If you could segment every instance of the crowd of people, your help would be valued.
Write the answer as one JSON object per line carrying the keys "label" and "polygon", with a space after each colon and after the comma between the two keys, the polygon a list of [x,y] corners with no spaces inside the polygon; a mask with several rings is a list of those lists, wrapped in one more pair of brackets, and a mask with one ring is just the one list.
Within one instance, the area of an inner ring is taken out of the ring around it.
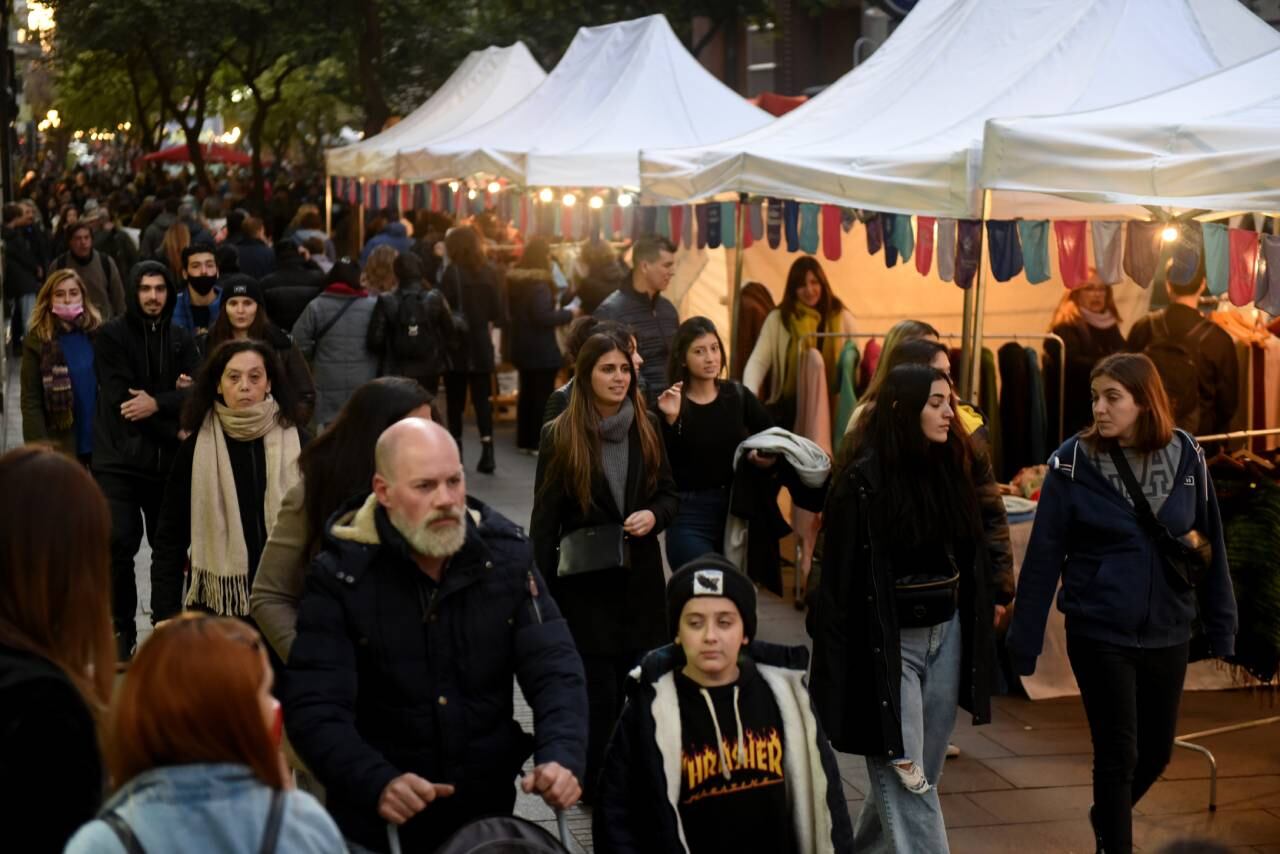
{"label": "crowd of people", "polygon": [[[676,251],[664,237],[641,236],[629,248],[629,265],[598,241],[566,277],[543,238],[519,246],[511,269],[495,260],[512,235],[491,215],[456,224],[434,213],[380,216],[361,251],[342,256],[306,200],[253,215],[216,194],[161,187],[126,220],[129,192],[102,193],[80,178],[56,192],[56,222],[34,201],[4,207],[5,289],[20,350],[24,447],[0,457],[0,802],[14,816],[21,850],[91,852],[182,849],[196,838],[212,850],[364,851],[433,850],[475,818],[511,813],[519,784],[557,810],[588,803],[597,851],[947,851],[939,786],[958,707],[989,723],[1001,637],[1016,673],[1033,673],[1055,588],[1096,751],[1090,820],[1101,852],[1132,850],[1132,809],[1168,762],[1194,623],[1213,656],[1233,651],[1235,606],[1214,489],[1192,432],[1214,426],[1234,402],[1215,334],[1191,317],[1199,287],[1169,285],[1173,305],[1139,322],[1126,343],[1110,291],[1095,281],[1065,295],[1052,327],[1065,343],[1067,441],[1052,455],[1028,552],[1016,584],[1007,519],[990,458],[984,413],[955,394],[949,352],[926,322],[898,323],[831,459],[794,433],[803,352],[813,332],[854,329],[818,259],[797,259],[738,381],[728,380],[725,339],[707,317],[681,318],[668,298]],[[757,592],[725,534],[742,482],[822,514],[821,562],[797,568],[796,605],[806,607],[813,649],[777,646],[758,636]],[[474,470],[494,473],[495,329],[519,375],[516,448],[538,456],[528,531],[468,493],[462,430],[469,402],[480,440]],[[871,786],[856,822],[848,814],[834,751],[865,756]],[[150,635],[139,645],[135,560],[144,532],[151,545]],[[513,679],[534,713],[532,734],[513,721]],[[1179,357],[1192,360],[1192,378],[1161,379]]]}

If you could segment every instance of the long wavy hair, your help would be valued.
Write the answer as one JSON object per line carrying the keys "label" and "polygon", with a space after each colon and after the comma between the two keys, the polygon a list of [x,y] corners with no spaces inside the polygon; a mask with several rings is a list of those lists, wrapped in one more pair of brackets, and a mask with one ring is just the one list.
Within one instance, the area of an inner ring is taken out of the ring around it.
{"label": "long wavy hair", "polygon": [[[687,365],[688,351],[696,340],[706,335],[714,336],[719,347],[721,355],[721,366],[715,382],[719,387],[727,366],[727,353],[718,330],[710,319],[700,316],[695,316],[682,322],[678,328],[672,344],[667,374],[672,384],[689,382],[691,375]],[[681,395],[681,418],[688,401],[687,395]]]}
{"label": "long wavy hair", "polygon": [[184,281],[184,271],[183,252],[191,243],[191,235],[188,226],[180,222],[176,222],[166,230],[162,243],[161,251],[170,270],[178,283]]}
{"label": "long wavy hair", "polygon": [[886,334],[884,340],[879,361],[866,390],[860,400],[872,396],[882,383],[887,372],[898,363],[891,360],[896,349],[905,342],[920,339],[939,339],[940,335],[937,329],[927,322],[911,319],[905,319],[894,324]]}
{"label": "long wavy hair", "polygon": [[329,426],[302,449],[298,464],[305,486],[304,510],[307,521],[307,554],[312,554],[320,541],[326,522],[349,498],[370,492],[374,470],[374,449],[379,436],[390,426],[424,405],[431,405],[434,397],[415,380],[404,377],[383,377],[365,383],[357,388]]}
{"label": "long wavy hair", "polygon": [[[211,352],[224,342],[235,339],[235,330],[231,323],[229,314],[225,309],[225,304],[209,329],[206,341],[206,347]],[[255,301],[257,306],[255,316],[247,331],[247,337],[251,340],[268,340],[269,331],[273,325],[270,320],[265,305],[261,302]]]}
{"label": "long wavy hair", "polygon": [[973,457],[972,445],[958,418],[953,418],[946,443],[935,443],[928,439],[921,428],[921,413],[927,403],[934,381],[945,381],[950,391],[950,379],[941,371],[925,365],[901,364],[888,372],[873,410],[858,422],[851,440],[858,460],[873,458],[882,478],[881,492],[875,503],[877,529],[885,531],[885,541],[908,546],[932,541],[971,538],[980,528],[978,501],[971,474]]}
{"label": "long wavy hair", "polygon": [[822,294],[815,309],[821,316],[824,329],[828,317],[843,310],[843,304],[833,293],[827,276],[818,259],[812,256],[804,255],[795,260],[788,271],[784,294],[779,309],[782,320],[789,324],[796,313],[798,300],[797,293],[805,284],[809,273],[813,273],[821,285]]}
{"label": "long wavy hair", "polygon": [[52,297],[54,289],[68,280],[74,281],[80,292],[84,311],[77,323],[77,328],[88,334],[94,333],[103,323],[100,313],[89,297],[83,282],[77,273],[67,267],[50,273],[38,293],[29,323],[29,331],[41,342],[47,342],[56,336],[57,327],[57,319],[52,310]]}
{"label": "long wavy hair", "polygon": [[638,431],[644,467],[644,483],[647,493],[655,490],[662,459],[661,439],[649,419],[644,400],[640,394],[628,351],[612,334],[594,334],[584,343],[578,355],[574,382],[568,409],[551,422],[552,452],[547,476],[539,500],[553,498],[553,492],[563,489],[577,501],[583,513],[587,513],[592,503],[592,482],[602,466],[600,428],[600,416],[596,408],[591,378],[597,362],[609,352],[621,352],[626,358],[626,370],[631,379],[627,394],[633,406],[635,422]]}
{"label": "long wavy hair", "polygon": [[1055,327],[1073,325],[1083,327],[1087,326],[1079,306],[1084,287],[1103,285],[1105,289],[1105,299],[1104,312],[1113,316],[1117,323],[1122,322],[1122,318],[1115,300],[1113,288],[1102,284],[1095,269],[1090,268],[1088,278],[1081,286],[1064,292],[1050,322],[1049,328],[1051,332]]}
{"label": "long wavy hair", "polygon": [[299,400],[287,379],[275,348],[262,340],[228,340],[213,350],[197,374],[189,397],[182,411],[181,422],[183,429],[193,432],[198,431],[206,418],[214,409],[215,402],[221,402],[218,386],[227,364],[235,356],[244,352],[255,352],[262,358],[271,387],[270,395],[276,401],[279,411],[277,418],[281,426],[288,427],[301,423]]}

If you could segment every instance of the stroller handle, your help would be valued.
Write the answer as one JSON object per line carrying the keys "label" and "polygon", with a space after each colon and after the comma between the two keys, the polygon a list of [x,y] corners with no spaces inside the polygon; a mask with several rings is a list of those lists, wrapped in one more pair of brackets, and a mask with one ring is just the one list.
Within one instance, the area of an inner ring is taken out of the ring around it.
{"label": "stroller handle", "polygon": [[[566,849],[570,848],[566,814],[564,810],[556,809],[555,811],[560,842]],[[388,822],[386,826],[387,837],[391,854],[402,854],[397,824]]]}

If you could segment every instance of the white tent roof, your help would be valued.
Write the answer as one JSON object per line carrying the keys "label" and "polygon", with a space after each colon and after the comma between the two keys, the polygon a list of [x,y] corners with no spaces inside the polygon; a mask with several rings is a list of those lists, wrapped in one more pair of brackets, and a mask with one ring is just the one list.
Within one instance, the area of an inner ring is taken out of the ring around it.
{"label": "white tent roof", "polygon": [[980,216],[977,176],[984,122],[992,117],[1085,111],[1131,100],[1187,82],[1280,46],[1280,36],[1236,0],[922,0],[872,58],[808,102],[759,131],[704,148],[661,152],[648,145],[642,153],[642,188],[647,202],[684,202],[725,192],[746,192],[897,212],[951,216]]}
{"label": "white tent roof", "polygon": [[981,185],[1000,190],[1045,193],[1081,201],[1153,205],[1175,208],[1202,208],[1220,211],[1280,211],[1280,50],[1275,50],[1205,78],[1150,97],[1106,109],[1061,116],[993,120],[986,125]]}
{"label": "white tent roof", "polygon": [[579,30],[559,64],[538,89],[507,113],[481,127],[433,143],[424,154],[407,159],[414,179],[454,178],[480,173],[503,176],[527,186],[594,187],[639,187],[638,149],[699,145],[759,128],[773,119],[722,84],[694,59],[674,34],[664,16],[656,15],[635,20]]}
{"label": "white tent roof", "polygon": [[491,47],[471,53],[432,97],[397,124],[366,140],[326,152],[327,169],[330,175],[388,180],[403,179],[401,159],[422,148],[427,142],[469,130],[485,123],[516,105],[545,80],[546,75],[523,42],[507,47]]}

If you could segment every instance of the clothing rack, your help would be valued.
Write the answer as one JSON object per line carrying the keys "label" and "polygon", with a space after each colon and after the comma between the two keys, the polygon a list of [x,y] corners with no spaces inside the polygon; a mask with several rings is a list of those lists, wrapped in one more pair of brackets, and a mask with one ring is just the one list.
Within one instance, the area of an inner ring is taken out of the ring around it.
{"label": "clothing rack", "polygon": [[[1003,334],[984,334],[983,340],[1011,341],[1020,344],[1023,340],[1034,341],[1052,340],[1058,343],[1060,356],[1059,361],[1058,408],[1058,444],[1064,441],[1064,424],[1065,414],[1064,410],[1066,377],[1066,350],[1065,341],[1057,334],[1050,332],[1016,332]],[[811,338],[864,339],[884,338],[888,331],[872,333],[820,332],[811,332],[804,335],[804,340]],[[963,334],[938,332],[938,338],[963,340]],[[998,413],[993,413],[988,417],[998,417]]]}
{"label": "clothing rack", "polygon": [[[1176,736],[1174,742],[1176,747],[1197,752],[1204,756],[1210,768],[1210,791],[1208,808],[1211,812],[1216,811],[1217,781],[1217,761],[1211,750],[1195,742],[1201,739],[1213,736],[1257,728],[1273,724],[1280,723],[1280,716],[1273,716]],[[1199,436],[1194,438],[1199,442],[1215,442],[1263,436],[1280,435],[1280,428],[1245,430]]]}

